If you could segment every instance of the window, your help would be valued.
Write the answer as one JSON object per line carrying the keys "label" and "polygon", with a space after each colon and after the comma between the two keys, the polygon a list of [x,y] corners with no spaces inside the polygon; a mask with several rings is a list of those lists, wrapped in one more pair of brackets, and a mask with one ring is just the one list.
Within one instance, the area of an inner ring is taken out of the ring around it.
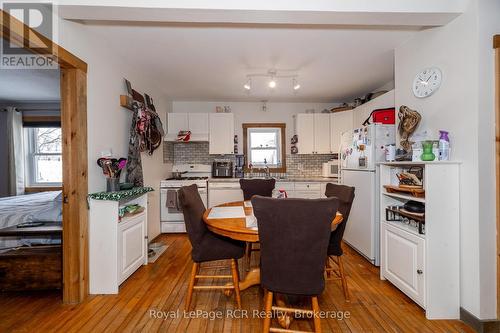
{"label": "window", "polygon": [[61,185],[62,181],[62,147],[61,128],[42,128],[25,128],[27,141],[26,149],[27,155],[27,178],[30,186],[43,185]]}
{"label": "window", "polygon": [[261,169],[267,166],[274,172],[286,172],[285,153],[285,147],[284,143],[285,139],[285,124],[243,124],[244,140],[244,152],[246,159],[246,169],[250,168],[250,164],[254,168]]}

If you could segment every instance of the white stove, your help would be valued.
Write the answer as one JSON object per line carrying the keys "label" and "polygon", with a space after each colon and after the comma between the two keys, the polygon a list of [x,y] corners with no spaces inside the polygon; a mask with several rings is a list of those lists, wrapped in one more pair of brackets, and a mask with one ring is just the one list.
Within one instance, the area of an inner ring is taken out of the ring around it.
{"label": "white stove", "polygon": [[198,190],[203,202],[207,207],[208,196],[207,189],[207,183],[208,179],[211,174],[211,165],[195,164],[180,164],[173,166],[173,172],[178,172],[182,173],[180,178],[171,178],[161,181],[160,185],[161,229],[161,233],[181,233],[186,231],[183,215],[179,205],[177,191],[184,186],[189,186],[195,184],[198,186]]}

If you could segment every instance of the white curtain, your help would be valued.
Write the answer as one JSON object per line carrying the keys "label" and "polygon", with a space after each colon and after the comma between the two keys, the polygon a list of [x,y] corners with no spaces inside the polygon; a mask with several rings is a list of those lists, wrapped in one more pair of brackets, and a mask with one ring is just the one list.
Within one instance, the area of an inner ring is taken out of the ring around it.
{"label": "white curtain", "polygon": [[22,113],[18,111],[13,107],[6,107],[7,117],[7,129],[8,151],[8,182],[9,194],[12,196],[24,194],[25,182],[24,154]]}

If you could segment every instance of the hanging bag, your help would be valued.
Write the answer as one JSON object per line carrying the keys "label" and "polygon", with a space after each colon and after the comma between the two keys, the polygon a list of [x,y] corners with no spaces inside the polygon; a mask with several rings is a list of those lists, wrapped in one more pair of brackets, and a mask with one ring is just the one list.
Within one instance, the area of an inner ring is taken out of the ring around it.
{"label": "hanging bag", "polygon": [[[383,109],[377,109],[372,111],[367,119],[363,122],[363,126],[367,126],[371,124],[373,122],[374,123],[389,124],[395,124],[395,108],[385,108]],[[371,123],[370,119],[373,119]]]}

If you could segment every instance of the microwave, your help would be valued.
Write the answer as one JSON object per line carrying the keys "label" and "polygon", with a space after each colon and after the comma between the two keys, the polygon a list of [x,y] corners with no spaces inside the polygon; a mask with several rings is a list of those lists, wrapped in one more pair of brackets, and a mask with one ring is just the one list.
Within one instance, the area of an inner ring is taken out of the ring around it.
{"label": "microwave", "polygon": [[334,159],[327,162],[323,163],[322,168],[322,176],[326,178],[339,178],[340,176],[340,168],[339,161],[338,159]]}

